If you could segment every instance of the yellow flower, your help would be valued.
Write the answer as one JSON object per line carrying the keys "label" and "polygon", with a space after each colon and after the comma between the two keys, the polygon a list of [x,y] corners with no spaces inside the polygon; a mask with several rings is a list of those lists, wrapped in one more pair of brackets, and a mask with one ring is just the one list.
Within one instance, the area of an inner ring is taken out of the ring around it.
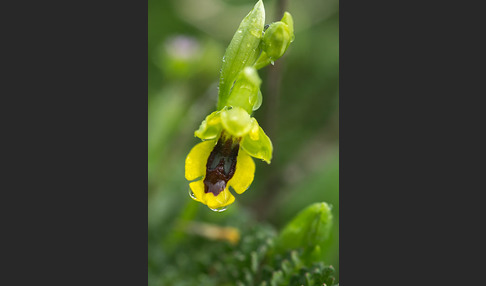
{"label": "yellow flower", "polygon": [[254,179],[255,163],[251,157],[258,158],[270,163],[273,148],[270,140],[259,125],[255,118],[251,117],[248,112],[239,107],[226,107],[221,110],[212,113],[202,122],[200,127],[194,135],[205,141],[194,146],[186,158],[185,167],[185,176],[187,180],[192,181],[189,185],[192,192],[191,197],[195,200],[207,205],[210,209],[216,210],[227,206],[234,202],[235,198],[230,191],[230,187],[234,192],[241,194],[247,190]]}

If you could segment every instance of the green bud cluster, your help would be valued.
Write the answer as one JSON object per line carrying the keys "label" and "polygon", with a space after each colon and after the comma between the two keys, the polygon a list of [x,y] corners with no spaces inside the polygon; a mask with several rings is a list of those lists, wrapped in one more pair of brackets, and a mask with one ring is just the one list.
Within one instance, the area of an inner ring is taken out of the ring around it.
{"label": "green bud cluster", "polygon": [[255,65],[255,69],[259,69],[273,62],[283,56],[290,44],[294,39],[293,19],[290,13],[285,12],[283,17],[281,21],[275,22],[269,25],[268,29],[265,32],[262,42],[262,48],[263,50],[260,56]]}
{"label": "green bud cluster", "polygon": [[254,7],[242,21],[231,41],[225,53],[221,70],[219,85],[218,104],[216,109],[220,110],[227,106],[240,107],[247,111],[250,114],[259,108],[262,102],[262,95],[260,90],[261,80],[258,75],[257,70],[275,61],[283,55],[294,38],[293,29],[293,22],[291,14],[286,11],[281,21],[270,24],[268,29],[264,30],[265,15],[265,11],[262,0],[259,0]]}

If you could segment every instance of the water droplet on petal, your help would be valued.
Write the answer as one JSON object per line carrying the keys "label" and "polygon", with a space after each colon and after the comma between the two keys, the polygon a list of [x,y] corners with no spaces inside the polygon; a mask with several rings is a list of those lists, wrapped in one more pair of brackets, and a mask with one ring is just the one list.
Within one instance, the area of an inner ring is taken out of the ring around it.
{"label": "water droplet on petal", "polygon": [[195,195],[191,189],[189,189],[189,194],[192,199],[197,200],[196,196]]}
{"label": "water droplet on petal", "polygon": [[272,60],[270,61],[272,65],[274,65],[274,61]]}
{"label": "water droplet on petal", "polygon": [[226,210],[228,208],[226,207],[220,207],[222,208],[218,208],[214,209],[210,208],[212,211],[217,212],[222,212]]}

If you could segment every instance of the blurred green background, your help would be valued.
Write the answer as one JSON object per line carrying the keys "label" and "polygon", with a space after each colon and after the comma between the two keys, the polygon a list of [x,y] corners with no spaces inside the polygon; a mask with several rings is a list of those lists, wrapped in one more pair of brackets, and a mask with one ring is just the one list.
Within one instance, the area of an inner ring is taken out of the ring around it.
{"label": "blurred green background", "polygon": [[[236,256],[250,239],[244,240],[247,234],[257,241],[260,233],[277,233],[302,209],[314,202],[326,202],[331,205],[334,222],[330,236],[323,247],[322,261],[327,265],[333,265],[336,271],[334,275],[339,282],[339,152],[338,148],[339,126],[338,98],[339,58],[339,5],[337,0],[264,1],[267,24],[281,19],[280,4],[293,15],[296,38],[284,56],[271,66],[261,69],[263,104],[253,115],[272,140],[274,147],[272,164],[256,161],[255,179],[249,190],[236,197],[236,202],[221,213],[212,212],[206,205],[190,200],[188,183],[184,177],[184,161],[191,148],[200,141],[192,135],[207,114],[215,110],[217,98],[217,87],[223,54],[240,22],[252,8],[257,0],[148,0],[148,249],[149,285],[237,285],[223,283],[217,271],[229,271],[216,261],[226,255]],[[190,221],[201,222],[238,228],[241,236],[240,244],[235,246],[227,241],[218,241],[188,232],[183,223]]]}

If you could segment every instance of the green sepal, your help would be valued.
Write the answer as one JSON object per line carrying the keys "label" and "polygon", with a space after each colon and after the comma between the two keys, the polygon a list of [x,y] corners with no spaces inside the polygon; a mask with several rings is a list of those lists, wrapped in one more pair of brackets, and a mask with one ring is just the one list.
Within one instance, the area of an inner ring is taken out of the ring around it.
{"label": "green sepal", "polygon": [[253,65],[261,51],[260,43],[261,41],[264,25],[265,17],[265,12],[262,0],[260,0],[255,5],[248,15],[243,19],[238,29],[234,35],[225,53],[221,70],[219,86],[218,102],[217,109],[220,110],[226,106],[230,91],[237,76],[245,67]]}
{"label": "green sepal", "polygon": [[254,67],[245,67],[239,74],[229,96],[226,105],[235,107],[236,106],[240,107],[247,111],[250,115],[252,111],[258,109],[261,104],[261,98],[260,86],[262,81]]}
{"label": "green sepal", "polygon": [[253,106],[253,111],[254,111],[258,110],[261,106],[262,105],[263,97],[260,89],[258,90],[257,99],[254,105]]}
{"label": "green sepal", "polygon": [[281,22],[282,22],[288,25],[288,27],[290,34],[291,37],[290,42],[293,42],[295,38],[294,34],[294,30],[293,19],[290,13],[289,12],[285,12],[283,18],[282,16]]}
{"label": "green sepal", "polygon": [[272,143],[270,139],[259,125],[255,118],[251,118],[251,128],[247,135],[243,137],[243,138],[240,144],[243,149],[250,155],[253,157],[264,160],[266,163],[270,164],[272,158],[273,148]]}
{"label": "green sepal", "polygon": [[195,131],[194,135],[199,138],[203,140],[207,140],[214,139],[219,136],[220,133],[222,129],[221,118],[221,116],[220,111],[215,111],[206,117],[202,122],[198,130]]}

